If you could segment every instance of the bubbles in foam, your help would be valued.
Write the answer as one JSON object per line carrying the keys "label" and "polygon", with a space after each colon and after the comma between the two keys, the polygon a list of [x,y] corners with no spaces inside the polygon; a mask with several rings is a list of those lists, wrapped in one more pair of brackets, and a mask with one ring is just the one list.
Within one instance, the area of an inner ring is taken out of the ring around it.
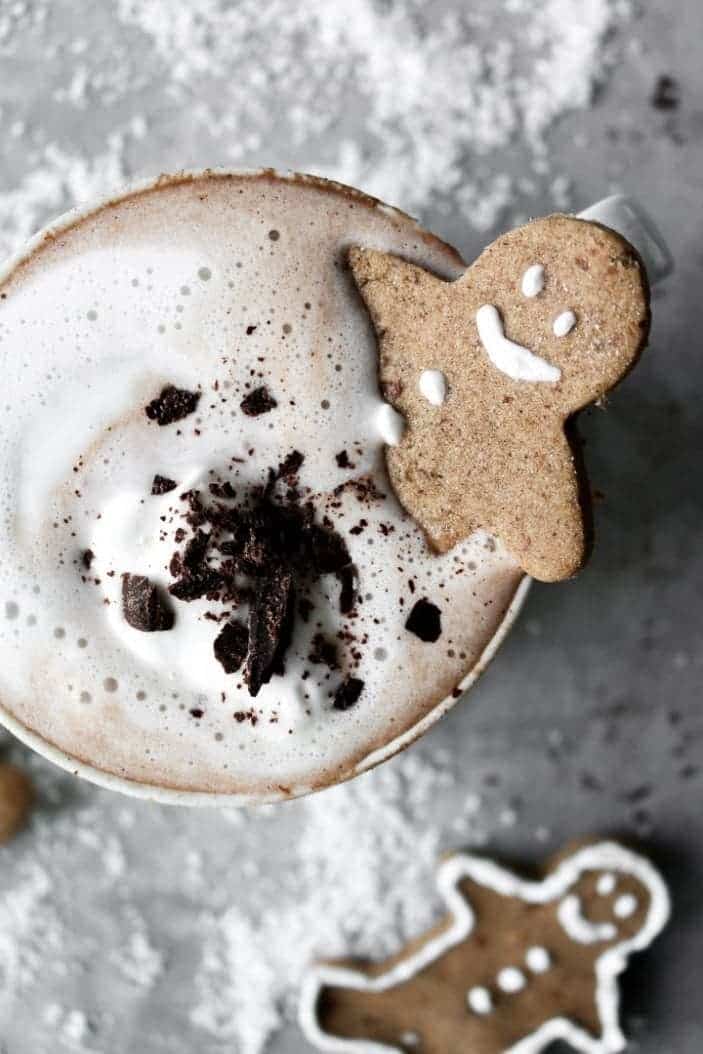
{"label": "bubbles in foam", "polygon": [[[141,780],[189,788],[275,791],[281,785],[296,789],[341,771],[420,718],[467,674],[498,627],[521,574],[504,552],[477,536],[443,558],[430,554],[419,531],[395,502],[385,471],[383,445],[373,423],[379,403],[376,347],[364,309],[337,265],[343,248],[356,242],[400,253],[450,277],[459,273],[453,254],[423,239],[409,222],[350,199],[341,210],[337,193],[299,184],[244,180],[234,184],[212,179],[203,202],[194,183],[164,188],[121,211],[118,248],[108,214],[98,215],[44,250],[9,286],[0,314],[6,348],[8,408],[0,449],[0,514],[10,526],[0,585],[9,597],[42,588],[41,625],[16,645],[0,621],[0,700],[47,739],[105,769]],[[297,625],[284,677],[275,677],[252,702],[239,675],[227,676],[212,655],[216,625],[204,616],[223,610],[206,599],[176,605],[176,627],[167,633],[141,633],[126,624],[121,613],[121,574],[129,570],[168,586],[179,495],[192,487],[207,492],[211,469],[243,491],[265,482],[266,471],[294,449],[304,454],[300,485],[347,540],[364,598],[353,621],[341,616],[337,583],[323,580],[313,589],[314,617]],[[343,659],[366,684],[353,710],[333,712],[331,694],[340,674],[309,664],[310,639],[319,622],[327,635],[344,634]],[[404,631],[411,576],[442,609],[444,633],[436,650]],[[142,409],[166,383],[203,392],[197,415],[165,428],[147,421]],[[239,409],[246,385],[255,376],[268,386],[279,404],[272,413],[249,419]],[[364,504],[353,489],[333,494],[345,480],[370,478],[383,497]],[[156,473],[178,482],[172,494],[150,495]],[[334,458],[344,448],[355,468],[342,470]],[[55,627],[77,646],[56,648]],[[80,563],[87,549],[95,554],[89,572]],[[76,306],[73,321],[65,322],[65,303]],[[174,301],[188,298],[175,323]],[[348,533],[363,517],[367,524],[358,535]],[[253,709],[257,722],[233,716]],[[33,354],[24,365],[29,328]],[[93,703],[89,716],[78,705]],[[56,691],[71,682],[76,691]]]}

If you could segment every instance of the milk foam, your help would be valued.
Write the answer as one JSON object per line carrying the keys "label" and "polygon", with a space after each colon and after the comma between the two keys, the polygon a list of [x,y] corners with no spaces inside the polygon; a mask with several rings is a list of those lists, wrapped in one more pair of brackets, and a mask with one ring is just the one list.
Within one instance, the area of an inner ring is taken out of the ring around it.
{"label": "milk foam", "polygon": [[[180,182],[134,195],[76,222],[14,269],[0,289],[0,351],[3,373],[3,421],[0,439],[0,706],[47,742],[105,772],[164,787],[276,797],[349,775],[359,762],[416,724],[469,674],[500,625],[522,574],[496,541],[479,533],[445,556],[433,555],[390,491],[378,425],[377,347],[370,323],[344,263],[345,248],[355,243],[401,254],[450,278],[461,272],[458,258],[400,214],[314,182],[243,176]],[[339,613],[339,584],[329,575],[314,585],[317,603],[309,624],[297,621],[284,677],[275,676],[253,701],[239,675],[226,675],[212,653],[217,626],[202,616],[218,606],[206,600],[174,604],[176,624],[170,632],[143,633],[128,626],[120,610],[120,574],[141,573],[166,586],[179,494],[219,477],[253,487],[294,448],[305,454],[299,480],[321,516],[327,509],[358,567],[361,604],[351,623]],[[352,710],[332,710],[330,693],[340,676],[307,661],[310,637],[321,628],[332,637],[346,625],[355,636],[364,691]],[[162,429],[145,417],[144,408],[165,383],[203,392],[196,413]],[[408,612],[421,595],[441,607],[443,633],[436,645],[424,643],[403,628]],[[266,384],[278,402],[277,410],[252,419],[238,409],[248,385]],[[384,497],[362,507],[352,486],[331,502],[335,486],[360,476],[370,476]],[[177,480],[177,490],[157,497],[149,494],[155,473]],[[353,468],[340,468],[334,455],[345,449]],[[80,563],[87,548],[96,554],[88,571]],[[241,711],[255,712],[256,722],[234,720]],[[368,525],[357,535],[348,532],[363,517]]]}

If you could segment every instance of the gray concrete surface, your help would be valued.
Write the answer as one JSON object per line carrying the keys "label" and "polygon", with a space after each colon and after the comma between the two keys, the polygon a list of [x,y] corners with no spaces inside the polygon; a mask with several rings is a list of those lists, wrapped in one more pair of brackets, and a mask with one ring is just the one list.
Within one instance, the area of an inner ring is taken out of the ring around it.
{"label": "gray concrete surface", "polygon": [[[653,345],[638,370],[611,399],[607,412],[592,410],[581,421],[592,482],[604,496],[596,511],[598,538],[592,561],[578,581],[558,586],[535,586],[516,629],[477,688],[416,750],[448,749],[462,771],[456,793],[498,794],[517,811],[519,823],[492,826],[488,846],[494,854],[528,860],[587,832],[620,833],[640,841],[661,866],[671,885],[675,906],[673,922],[653,953],[634,965],[625,985],[625,1012],[640,1054],[698,1054],[703,1048],[703,964],[700,892],[703,885],[702,620],[703,615],[701,369],[703,106],[703,6],[696,0],[643,2],[635,29],[645,56],[615,69],[591,109],[565,117],[549,136],[550,154],[571,177],[575,211],[617,187],[636,193],[657,217],[676,259],[677,275],[655,291]],[[180,1050],[172,1025],[189,993],[193,964],[186,939],[200,927],[197,905],[163,876],[180,868],[190,846],[208,852],[212,908],[232,875],[235,829],[218,814],[197,815],[124,802],[31,762],[44,791],[35,825],[10,849],[0,852],[0,871],[15,877],[38,862],[53,860],[49,906],[82,935],[70,968],[52,972],[49,936],[45,968],[35,968],[19,1002],[4,1007],[0,982],[0,1050],[5,1054],[34,1054],[56,1049],[122,1052]],[[105,879],[86,840],[73,846],[66,833],[78,816],[84,830],[95,825],[103,859],[113,829],[125,848],[132,906],[144,916],[169,965],[155,993],[136,1002],[122,984],[105,979],[99,957],[124,924],[125,903]],[[219,159],[211,143],[201,158],[202,141],[181,122],[162,120],[132,152],[127,168],[142,171]],[[5,106],[25,104],[35,120],[50,96],[46,75],[25,53],[4,64],[0,94]],[[494,232],[479,232],[429,203],[422,218],[428,226],[453,240],[469,259]],[[45,1013],[47,1005],[83,1007],[94,1031],[71,1043]],[[681,105],[666,113],[649,105],[657,75],[673,74],[681,84]],[[22,179],[22,137],[0,153],[0,186],[10,191]],[[526,212],[538,214],[552,207],[548,186],[517,199],[495,228]],[[88,105],[62,133],[88,151],[98,118]],[[77,19],[100,23],[100,4],[71,9],[62,3],[48,15],[60,26]],[[190,1049],[213,1054],[237,1048],[228,1041],[184,1032]],[[306,1050],[292,1026],[271,1044],[276,1052]],[[260,844],[249,829],[236,844],[236,857],[276,838],[268,832]],[[42,935],[33,934],[33,954],[42,957]],[[55,82],[63,60],[59,53],[49,68]],[[285,139],[277,141],[274,161],[286,155]],[[533,832],[545,827],[538,846]],[[452,810],[452,794],[440,806]],[[276,837],[288,837],[283,822]],[[300,151],[291,145],[293,165]]]}

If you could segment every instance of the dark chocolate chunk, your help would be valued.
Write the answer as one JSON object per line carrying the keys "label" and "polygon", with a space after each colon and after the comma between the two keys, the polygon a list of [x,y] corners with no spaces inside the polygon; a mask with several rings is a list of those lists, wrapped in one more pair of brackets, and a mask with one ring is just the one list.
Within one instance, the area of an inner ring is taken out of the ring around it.
{"label": "dark chocolate chunk", "polygon": [[275,667],[279,669],[282,660],[279,645],[289,627],[293,596],[293,583],[291,571],[281,568],[278,572],[263,580],[251,604],[249,618],[249,649],[244,674],[250,695],[256,696],[262,685],[269,682]]}
{"label": "dark chocolate chunk", "polygon": [[406,629],[417,636],[421,641],[435,643],[441,635],[441,613],[439,607],[423,597],[415,603],[405,624]]}
{"label": "dark chocolate chunk", "polygon": [[276,474],[278,479],[289,479],[297,474],[304,461],[304,457],[302,453],[297,450],[292,450],[280,464]]}
{"label": "dark chocolate chunk", "polygon": [[82,552],[81,561],[83,566],[86,570],[90,569],[95,556],[94,552],[90,549],[87,549]]}
{"label": "dark chocolate chunk", "polygon": [[156,474],[153,479],[151,491],[151,495],[162,495],[175,489],[178,484],[174,481],[166,477]]}
{"label": "dark chocolate chunk", "polygon": [[656,109],[668,111],[677,109],[680,103],[679,83],[676,79],[668,75],[660,75],[657,80],[651,98],[651,105]]}
{"label": "dark chocolate chunk", "polygon": [[215,657],[221,664],[226,673],[230,674],[239,670],[247,654],[249,634],[246,626],[240,620],[235,620],[226,623],[215,640],[213,645]]}
{"label": "dark chocolate chunk", "polygon": [[188,602],[198,599],[204,596],[211,596],[217,594],[226,584],[225,579],[221,572],[210,568],[204,567],[193,573],[187,574],[169,587],[169,593],[177,599]]}
{"label": "dark chocolate chunk", "polygon": [[164,426],[184,418],[194,412],[200,399],[201,393],[178,388],[170,385],[163,388],[159,396],[151,401],[145,408],[145,413],[149,419],[156,420],[159,426]]}
{"label": "dark chocolate chunk", "polygon": [[185,547],[182,558],[182,563],[190,572],[194,572],[203,563],[210,539],[210,535],[198,528],[196,533],[190,538]]}
{"label": "dark chocolate chunk", "polygon": [[313,524],[308,528],[307,537],[310,553],[311,569],[318,574],[335,573],[350,563],[350,555],[344,539],[337,533]]}
{"label": "dark chocolate chunk", "polygon": [[337,464],[339,468],[346,469],[353,467],[349,459],[348,454],[346,450],[342,450],[335,455],[335,459]]}
{"label": "dark chocolate chunk", "polygon": [[277,402],[270,393],[266,386],[262,386],[247,394],[240,403],[240,407],[245,414],[249,416],[258,416],[264,413],[268,412],[277,407]]}
{"label": "dark chocolate chunk", "polygon": [[325,665],[332,669],[337,668],[338,660],[337,646],[335,642],[327,638],[322,633],[318,633],[313,636],[311,643],[311,649],[307,659],[312,663],[319,665]]}
{"label": "dark chocolate chunk", "polygon": [[122,577],[122,608],[124,617],[128,624],[138,630],[147,632],[171,630],[174,623],[174,616],[165,597],[157,585],[151,582],[146,576],[124,573]]}
{"label": "dark chocolate chunk", "polygon": [[337,577],[341,583],[340,600],[340,612],[343,614],[349,614],[354,608],[357,596],[356,579],[357,575],[356,568],[351,563],[336,572]]}
{"label": "dark chocolate chunk", "polygon": [[358,678],[353,677],[349,677],[341,683],[335,691],[333,705],[334,709],[344,711],[352,707],[358,700],[364,687],[364,681]]}

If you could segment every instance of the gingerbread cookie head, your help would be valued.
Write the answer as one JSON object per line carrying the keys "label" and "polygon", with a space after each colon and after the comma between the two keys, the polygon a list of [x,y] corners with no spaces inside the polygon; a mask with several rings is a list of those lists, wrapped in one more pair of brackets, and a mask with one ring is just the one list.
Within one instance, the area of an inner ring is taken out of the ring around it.
{"label": "gingerbread cookie head", "polygon": [[562,859],[541,881],[527,881],[483,858],[461,854],[448,858],[439,869],[438,884],[449,913],[445,921],[387,962],[359,969],[355,964],[323,965],[312,971],[302,996],[300,1020],[307,1037],[321,1050],[346,1054],[388,1054],[394,1052],[441,1054],[458,1049],[476,1054],[536,1054],[560,1038],[582,1054],[611,1054],[622,1049],[625,1041],[619,1022],[618,975],[625,969],[629,955],[648,946],[666,924],[670,902],[662,878],[643,857],[609,841],[583,847]]}
{"label": "gingerbread cookie head", "polygon": [[362,247],[349,250],[351,270],[368,309],[379,340],[379,376],[384,396],[407,421],[403,436],[386,451],[389,473],[398,497],[438,552],[444,552],[481,527],[500,538],[530,576],[547,581],[569,577],[583,565],[587,550],[585,487],[565,426],[573,414],[606,394],[632,367],[646,343],[649,327],[649,298],[646,274],[636,251],[615,232],[572,216],[554,215],[512,231],[495,241],[459,279],[450,283],[395,256]]}

